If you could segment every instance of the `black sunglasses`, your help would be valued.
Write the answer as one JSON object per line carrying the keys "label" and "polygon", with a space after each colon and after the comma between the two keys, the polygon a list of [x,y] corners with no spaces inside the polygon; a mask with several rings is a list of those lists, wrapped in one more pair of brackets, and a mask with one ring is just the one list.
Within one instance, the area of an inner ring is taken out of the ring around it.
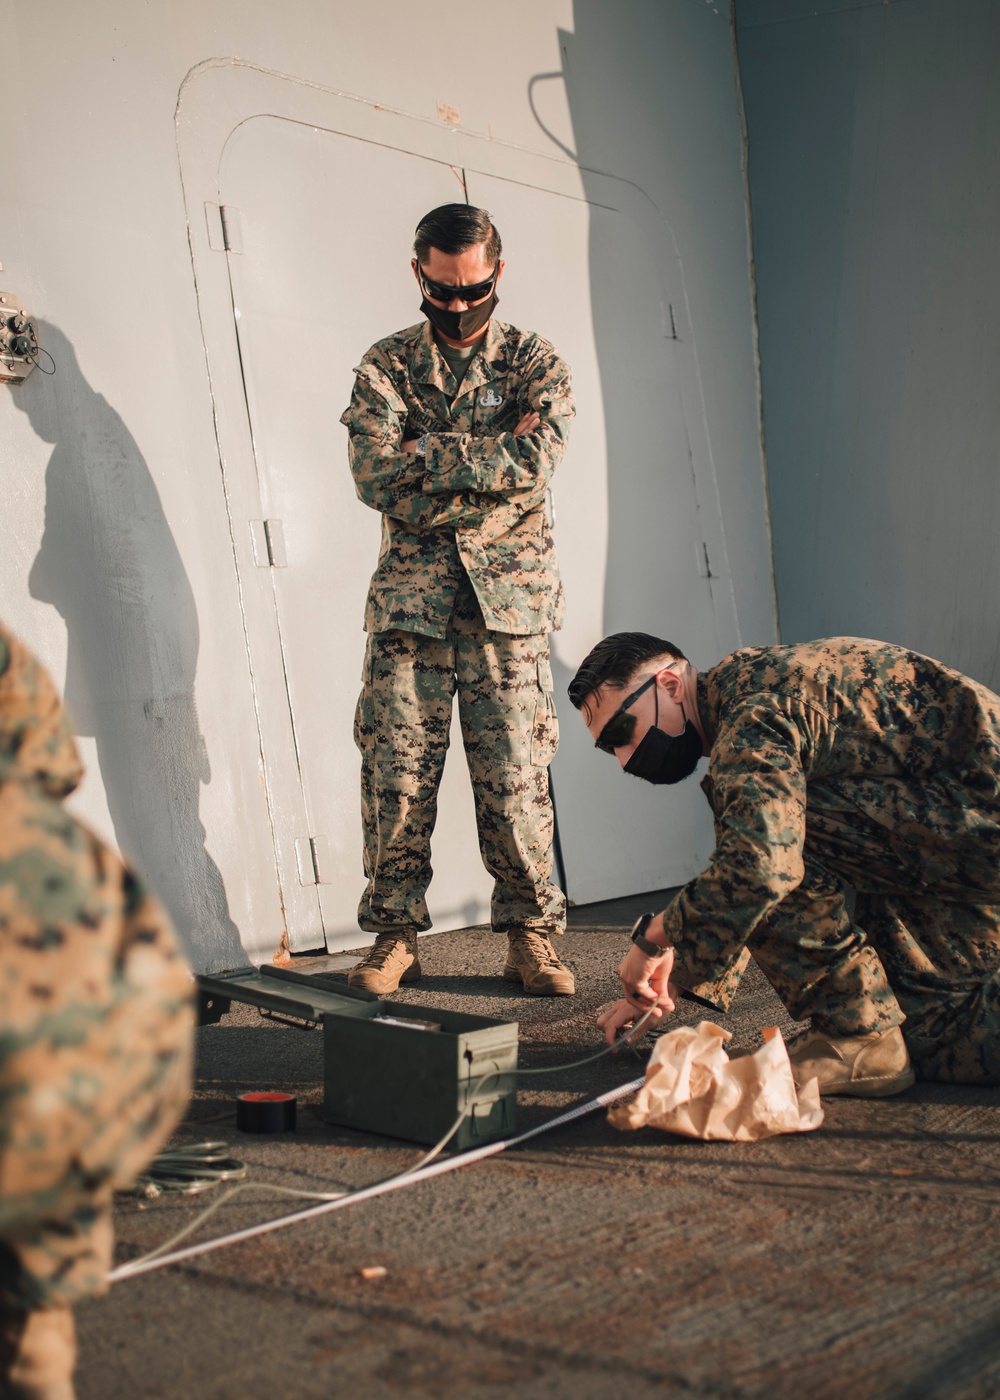
{"label": "black sunglasses", "polygon": [[616,749],[629,743],[634,732],[636,721],[635,716],[627,712],[637,699],[654,684],[657,678],[655,674],[645,681],[639,688],[629,695],[603,727],[595,742],[595,747],[606,753],[613,755]]}
{"label": "black sunglasses", "polygon": [[499,271],[499,262],[487,281],[465,286],[453,286],[435,281],[427,277],[418,264],[418,279],[424,295],[433,300],[443,301],[447,304],[456,298],[468,304],[482,300],[493,290]]}

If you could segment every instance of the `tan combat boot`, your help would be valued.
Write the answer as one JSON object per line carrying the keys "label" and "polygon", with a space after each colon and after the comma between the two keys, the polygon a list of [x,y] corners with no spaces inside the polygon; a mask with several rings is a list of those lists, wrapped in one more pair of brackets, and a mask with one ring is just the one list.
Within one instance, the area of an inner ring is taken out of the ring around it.
{"label": "tan combat boot", "polygon": [[76,1360],[75,1321],[69,1306],[57,1306],[26,1312],[3,1308],[0,1313],[0,1394],[13,1400],[76,1400],[72,1378]]}
{"label": "tan combat boot", "polygon": [[522,983],[525,991],[535,995],[572,995],[576,991],[573,973],[560,962],[550,941],[541,934],[520,930],[509,934],[509,949],[503,975],[505,980]]}
{"label": "tan combat boot", "polygon": [[417,956],[417,935],[413,930],[380,934],[372,948],[363,960],[348,973],[348,985],[362,988],[382,996],[395,991],[401,983],[407,984],[417,982],[421,976],[421,969]]}
{"label": "tan combat boot", "polygon": [[800,1087],[813,1078],[818,1079],[820,1095],[847,1095],[861,1097],[882,1097],[895,1095],[911,1087],[916,1082],[901,1029],[897,1026],[887,1030],[849,1037],[833,1037],[818,1031],[808,1031],[788,1048],[795,1082]]}

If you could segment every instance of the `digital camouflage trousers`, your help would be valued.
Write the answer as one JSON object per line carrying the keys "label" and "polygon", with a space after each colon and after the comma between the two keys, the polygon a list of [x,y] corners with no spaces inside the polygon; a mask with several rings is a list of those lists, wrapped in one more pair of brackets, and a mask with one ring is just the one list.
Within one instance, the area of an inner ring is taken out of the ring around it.
{"label": "digital camouflage trousers", "polygon": [[361,788],[366,886],[358,911],[361,929],[378,933],[394,929],[422,931],[431,927],[425,896],[431,877],[431,837],[436,820],[438,792],[450,738],[453,697],[457,694],[460,725],[473,791],[480,849],[486,869],[494,879],[490,921],[495,931],[525,929],[550,934],[564,931],[566,898],[552,880],[554,822],[547,772],[558,741],[547,635],[514,636],[487,630],[470,586],[460,591],[445,639],[395,629],[369,635],[355,723],[355,740],[362,754]]}
{"label": "digital camouflage trousers", "polygon": [[[755,929],[741,958],[717,981],[693,985],[680,971],[679,982],[712,1004],[726,1009],[751,954],[792,1015],[834,1035],[849,1036],[901,1025],[915,1070],[922,1079],[962,1083],[1000,1083],[1000,894],[907,883],[899,866],[879,861],[871,850],[856,864],[838,859],[844,878],[815,856],[822,839],[806,843],[804,879]],[[864,882],[851,916],[844,880]]]}

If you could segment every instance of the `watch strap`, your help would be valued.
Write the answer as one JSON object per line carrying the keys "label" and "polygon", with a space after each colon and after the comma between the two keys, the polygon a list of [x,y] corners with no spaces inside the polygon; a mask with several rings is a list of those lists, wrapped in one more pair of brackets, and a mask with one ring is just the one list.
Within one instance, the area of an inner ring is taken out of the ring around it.
{"label": "watch strap", "polygon": [[645,931],[656,915],[649,911],[638,919],[631,932],[631,941],[646,956],[652,958],[659,958],[665,955],[668,949],[644,937]]}

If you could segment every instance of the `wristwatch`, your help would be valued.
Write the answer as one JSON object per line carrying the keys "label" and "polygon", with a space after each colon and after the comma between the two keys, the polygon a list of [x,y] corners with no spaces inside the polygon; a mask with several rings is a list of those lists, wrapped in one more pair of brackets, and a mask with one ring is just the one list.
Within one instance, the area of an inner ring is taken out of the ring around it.
{"label": "wristwatch", "polygon": [[642,953],[651,958],[660,958],[668,951],[668,947],[661,946],[649,940],[644,936],[646,930],[655,917],[655,913],[647,912],[637,920],[631,932],[631,941],[639,948]]}
{"label": "wristwatch", "polygon": [[426,455],[427,437],[426,433],[418,438],[415,449],[415,456],[423,460]]}

